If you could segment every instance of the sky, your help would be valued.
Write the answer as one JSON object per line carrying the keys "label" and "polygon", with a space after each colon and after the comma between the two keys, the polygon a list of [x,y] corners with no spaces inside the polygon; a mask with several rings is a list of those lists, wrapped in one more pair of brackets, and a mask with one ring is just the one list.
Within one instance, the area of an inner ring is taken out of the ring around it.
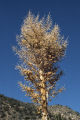
{"label": "sky", "polygon": [[58,24],[60,28],[61,34],[64,35],[65,40],[67,37],[68,39],[68,45],[66,53],[66,55],[60,64],[60,67],[64,70],[64,74],[62,78],[60,79],[59,84],[61,86],[65,86],[65,90],[56,97],[50,104],[51,105],[53,105],[58,104],[67,106],[71,108],[76,111],[80,112],[80,0],[0,0],[0,94],[2,94],[9,97],[14,98],[21,101],[27,102],[31,102],[30,98],[26,97],[24,93],[22,92],[20,86],[19,88],[18,82],[23,80],[24,82],[24,78],[20,75],[19,71],[15,70],[15,67],[18,62],[18,59],[14,52],[12,50],[12,46],[16,46],[17,44],[16,39],[16,35],[19,34],[20,34],[20,29],[24,19],[30,9],[33,14],[37,15],[37,13],[39,13],[41,17],[48,14],[50,11],[52,22],[53,20],[53,24]]}

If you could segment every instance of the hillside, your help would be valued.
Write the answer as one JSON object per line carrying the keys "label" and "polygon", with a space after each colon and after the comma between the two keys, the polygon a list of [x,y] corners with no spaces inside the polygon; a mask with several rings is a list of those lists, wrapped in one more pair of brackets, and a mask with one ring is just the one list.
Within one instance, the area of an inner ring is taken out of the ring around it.
{"label": "hillside", "polygon": [[[35,105],[31,103],[27,103],[21,102],[17,100],[10,98],[3,96],[5,95],[0,95],[0,120],[42,120],[40,119],[41,117],[37,112],[36,107]],[[69,108],[65,106],[59,105],[55,105],[53,106],[49,106],[48,108],[50,120],[80,120],[80,114],[77,112],[76,112]]]}

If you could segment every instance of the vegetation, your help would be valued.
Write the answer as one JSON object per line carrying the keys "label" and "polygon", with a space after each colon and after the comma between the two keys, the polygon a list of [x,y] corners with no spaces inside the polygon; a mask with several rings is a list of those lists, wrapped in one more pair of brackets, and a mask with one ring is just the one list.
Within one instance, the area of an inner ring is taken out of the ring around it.
{"label": "vegetation", "polygon": [[[36,109],[37,105],[36,107],[33,103],[24,103],[14,99],[6,97],[2,95],[0,95],[0,120],[41,120],[41,115],[37,113],[37,107]],[[80,113],[78,113],[74,111],[66,106],[58,105],[54,105],[56,106],[48,106],[49,115],[48,113],[49,120],[80,120]]]}
{"label": "vegetation", "polygon": [[19,83],[22,88],[22,90],[26,92],[26,95],[31,97],[32,101],[37,104],[38,104],[39,112],[41,111],[42,113],[42,120],[47,120],[48,114],[47,106],[49,99],[50,101],[60,92],[62,92],[63,88],[59,88],[59,90],[56,86],[56,83],[60,78],[63,74],[63,72],[57,65],[58,62],[62,59],[65,54],[66,46],[67,48],[67,43],[60,34],[60,31],[58,25],[54,25],[54,27],[52,26],[52,22],[49,14],[45,20],[44,16],[42,19],[39,19],[39,15],[36,16],[36,17],[30,12],[29,11],[28,15],[24,21],[24,23],[21,28],[21,33],[18,37],[17,35],[17,41],[19,46],[18,50],[17,48],[14,48],[19,57],[22,62],[22,63],[17,66],[21,73],[24,77],[26,81],[26,84],[20,83]]}

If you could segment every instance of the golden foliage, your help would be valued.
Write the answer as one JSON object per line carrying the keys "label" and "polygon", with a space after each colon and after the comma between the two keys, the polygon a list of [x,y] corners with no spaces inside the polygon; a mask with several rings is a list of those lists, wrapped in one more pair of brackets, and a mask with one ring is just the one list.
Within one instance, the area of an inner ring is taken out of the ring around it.
{"label": "golden foliage", "polygon": [[[48,95],[51,96],[55,97],[59,92],[62,92],[62,89],[57,90],[59,91],[54,91],[54,86],[55,88],[56,83],[60,78],[61,74],[62,76],[62,71],[59,71],[59,68],[54,64],[61,60],[61,58],[65,55],[65,51],[67,46],[67,41],[64,41],[63,37],[60,35],[60,31],[59,26],[55,24],[56,25],[52,26],[52,21],[49,14],[45,20],[44,16],[41,20],[39,17],[39,15],[35,16],[29,11],[29,12],[25,20],[24,19],[24,23],[21,28],[21,33],[17,38],[18,44],[20,48],[18,49],[15,48],[16,54],[18,54],[19,57],[22,62],[22,64],[17,66],[21,73],[25,78],[26,81],[30,82],[30,85],[28,86],[24,85],[21,83],[19,83],[23,90],[26,91],[26,95],[32,97],[33,102],[37,103],[42,106],[41,107],[40,109],[43,109],[44,107],[44,102],[42,101],[45,101],[45,106],[47,105]],[[47,90],[47,94],[46,96],[46,92]]]}

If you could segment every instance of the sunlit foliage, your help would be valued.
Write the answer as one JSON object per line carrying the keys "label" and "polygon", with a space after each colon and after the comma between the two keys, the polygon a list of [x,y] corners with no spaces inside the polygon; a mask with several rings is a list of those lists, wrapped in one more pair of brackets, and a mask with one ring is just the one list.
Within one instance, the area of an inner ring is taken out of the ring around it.
{"label": "sunlit foliage", "polygon": [[52,22],[50,15],[50,13],[45,20],[45,18],[44,16],[41,20],[39,16],[40,15],[34,16],[30,11],[25,19],[23,24],[21,28],[21,33],[18,37],[17,35],[17,41],[19,46],[18,48],[14,47],[14,49],[22,62],[21,64],[17,66],[21,73],[24,77],[27,84],[19,83],[22,88],[22,90],[26,92],[26,95],[31,97],[32,101],[38,104],[39,108],[42,112],[42,120],[47,120],[47,114],[48,116],[47,108],[48,100],[52,100],[52,97],[54,97],[60,92],[62,92],[63,88],[57,89],[56,91],[56,82],[61,78],[59,77],[63,75],[63,71],[55,64],[57,63],[62,59],[60,58],[64,57],[66,48],[67,46],[67,41],[64,41],[64,38],[60,35],[60,31],[59,26],[55,24],[53,27]]}

